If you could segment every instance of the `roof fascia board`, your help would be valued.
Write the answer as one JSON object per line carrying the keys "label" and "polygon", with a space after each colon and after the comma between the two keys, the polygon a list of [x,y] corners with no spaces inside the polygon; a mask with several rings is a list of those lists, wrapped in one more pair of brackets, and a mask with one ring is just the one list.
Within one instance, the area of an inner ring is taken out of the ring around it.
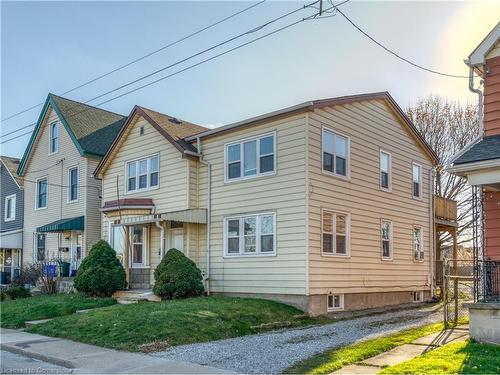
{"label": "roof fascia board", "polygon": [[474,162],[466,163],[450,166],[446,170],[451,173],[462,173],[478,171],[479,170],[500,167],[500,159],[496,158],[498,159],[493,159]]}
{"label": "roof fascia board", "polygon": [[500,21],[490,32],[476,48],[471,54],[469,58],[468,64],[474,66],[480,65],[484,65],[485,61],[485,57],[491,50],[495,45],[500,37]]}

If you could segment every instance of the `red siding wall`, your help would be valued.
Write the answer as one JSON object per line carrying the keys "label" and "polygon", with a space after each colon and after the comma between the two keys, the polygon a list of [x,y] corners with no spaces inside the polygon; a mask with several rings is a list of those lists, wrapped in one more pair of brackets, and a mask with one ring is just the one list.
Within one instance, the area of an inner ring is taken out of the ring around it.
{"label": "red siding wall", "polygon": [[500,261],[500,192],[486,192],[484,193],[485,231],[485,246],[484,253],[486,259],[488,258]]}
{"label": "red siding wall", "polygon": [[485,136],[488,136],[500,134],[500,56],[486,60],[486,68],[489,73],[486,73],[484,79],[484,124]]}

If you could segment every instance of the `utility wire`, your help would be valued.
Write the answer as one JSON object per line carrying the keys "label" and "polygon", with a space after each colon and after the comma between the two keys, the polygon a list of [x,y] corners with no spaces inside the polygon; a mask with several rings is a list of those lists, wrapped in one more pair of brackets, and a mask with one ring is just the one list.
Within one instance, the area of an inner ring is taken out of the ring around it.
{"label": "utility wire", "polygon": [[397,58],[415,67],[428,72],[439,75],[452,78],[469,78],[469,76],[451,74],[438,71],[428,68],[413,62],[410,60],[400,55],[387,47],[380,42],[375,39],[362,29],[356,24],[343,12],[335,6],[337,12],[341,14],[350,24],[365,36],[380,47]]}
{"label": "utility wire", "polygon": [[[110,71],[96,77],[60,94],[61,96],[70,93],[97,81],[134,64],[186,40],[203,32],[220,24],[245,12],[264,3],[267,0],[262,0],[254,4],[215,22],[183,37],[168,44],[162,47],[137,58]],[[43,105],[44,103],[42,102],[3,118],[0,122],[3,122]]]}
{"label": "utility wire", "polygon": [[[96,107],[105,104],[159,82],[188,70],[243,47],[293,26],[299,23],[313,18],[317,13],[316,14],[306,17],[280,28],[244,43],[218,54],[194,64],[141,86],[99,103],[94,106]],[[238,37],[258,31],[269,24],[306,8],[313,4],[317,3],[320,0],[318,0],[311,3],[268,22],[249,31],[238,35]],[[0,144],[3,144],[31,133],[31,130],[29,131],[3,141]],[[117,91],[115,89],[93,98],[83,103],[85,104],[112,92]],[[134,80],[134,83],[146,78],[161,71],[166,70],[163,68],[153,73],[149,74],[140,79]],[[72,117],[90,109],[87,108],[69,115],[67,118]],[[24,128],[36,125],[36,123],[32,123],[24,127]],[[185,61],[193,57],[189,56],[181,61]],[[179,63],[174,63],[169,66],[176,66]],[[198,53],[192,56],[200,56],[200,51]],[[226,41],[218,44],[219,45],[226,44]],[[127,86],[130,84],[122,85],[122,88]],[[229,40],[234,40],[235,36]],[[211,46],[208,50],[213,49]],[[78,105],[73,106],[77,107]]]}
{"label": "utility wire", "polygon": [[[321,0],[315,0],[315,1],[284,14],[265,23],[232,37],[196,53],[150,73],[128,82],[118,87],[83,102],[83,104],[87,104],[97,99],[141,81],[168,69],[194,58],[247,35],[257,32],[270,25],[280,20],[305,9],[319,2]],[[3,137],[13,134],[19,131],[36,125],[36,121],[11,132],[10,132],[3,135]],[[30,133],[29,132],[24,133],[0,143],[1,144],[18,138]],[[79,107],[77,103],[74,107],[74,108]]]}
{"label": "utility wire", "polygon": [[[49,183],[47,180],[47,185],[50,186],[64,188],[70,188],[73,186],[60,184],[53,183]],[[94,188],[100,192],[101,190],[102,189],[98,186],[90,185],[82,185],[78,184],[77,187],[80,188]],[[39,181],[32,180],[19,176],[15,178],[19,178],[22,179],[24,183],[25,182],[37,184]],[[8,173],[2,170],[0,173],[6,176],[10,176]]]}

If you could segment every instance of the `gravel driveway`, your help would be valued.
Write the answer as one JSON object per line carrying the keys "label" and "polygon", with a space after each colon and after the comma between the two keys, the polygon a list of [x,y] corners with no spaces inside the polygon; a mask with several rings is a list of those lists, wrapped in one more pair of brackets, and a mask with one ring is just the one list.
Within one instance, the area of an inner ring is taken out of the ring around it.
{"label": "gravel driveway", "polygon": [[327,349],[348,344],[361,339],[383,336],[404,329],[441,321],[443,317],[442,310],[439,306],[426,306],[414,309],[397,311],[340,321],[331,324],[276,331],[272,332],[210,342],[206,343],[177,346],[163,352],[155,353],[151,355],[170,360],[186,361],[228,370],[240,373],[279,373],[295,363]]}

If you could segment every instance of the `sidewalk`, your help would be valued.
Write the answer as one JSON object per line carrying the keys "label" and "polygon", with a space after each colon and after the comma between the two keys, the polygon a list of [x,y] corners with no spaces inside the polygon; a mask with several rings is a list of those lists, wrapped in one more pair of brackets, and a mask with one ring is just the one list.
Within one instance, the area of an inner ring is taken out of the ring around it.
{"label": "sidewalk", "polygon": [[454,329],[450,329],[427,336],[422,337],[413,341],[409,344],[405,344],[388,351],[362,361],[359,363],[346,366],[332,373],[339,375],[361,374],[370,375],[374,375],[384,367],[395,365],[407,361],[427,352],[449,343],[453,342],[466,340],[469,337],[468,326],[461,326]]}
{"label": "sidewalk", "polygon": [[27,333],[21,330],[1,329],[0,334],[1,341],[0,349],[68,368],[73,369],[73,373],[138,373],[151,374],[155,373],[174,374],[212,374],[229,373],[228,371],[186,362],[166,360],[139,353],[124,352],[71,341],[62,339]]}

